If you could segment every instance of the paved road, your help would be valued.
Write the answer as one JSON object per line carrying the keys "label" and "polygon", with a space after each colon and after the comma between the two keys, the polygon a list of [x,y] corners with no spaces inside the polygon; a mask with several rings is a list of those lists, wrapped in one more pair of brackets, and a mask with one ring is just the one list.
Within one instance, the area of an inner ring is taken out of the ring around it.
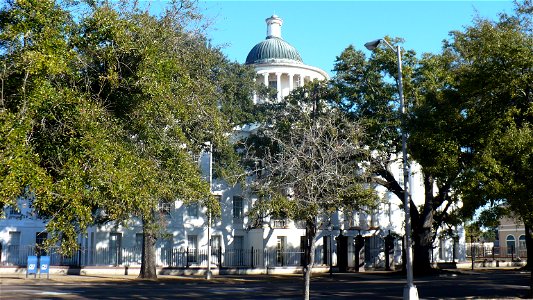
{"label": "paved road", "polygon": [[[146,281],[136,280],[134,276],[107,277],[71,276],[54,276],[49,279],[28,279],[12,277],[0,277],[0,299],[208,299],[301,299],[302,281],[301,276],[247,276],[220,276],[209,282],[200,278],[167,276],[161,276],[158,281]],[[514,299],[524,297],[528,293],[529,274],[516,270],[487,270],[474,272],[451,273],[415,278],[415,282],[421,299]],[[401,299],[405,281],[402,275],[386,273],[367,273],[363,274],[336,274],[332,277],[325,275],[318,275],[313,278],[311,289],[312,299]]]}

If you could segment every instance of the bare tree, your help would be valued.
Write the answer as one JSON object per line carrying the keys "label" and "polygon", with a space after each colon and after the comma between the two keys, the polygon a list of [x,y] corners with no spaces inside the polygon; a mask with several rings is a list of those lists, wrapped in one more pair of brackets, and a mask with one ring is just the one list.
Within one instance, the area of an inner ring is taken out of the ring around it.
{"label": "bare tree", "polygon": [[[251,184],[252,190],[260,195],[252,210],[252,215],[283,215],[291,219],[306,221],[306,242],[304,246],[305,259],[304,268],[304,299],[309,299],[309,291],[311,274],[314,263],[315,241],[318,229],[324,225],[323,221],[335,211],[346,209],[358,209],[371,206],[377,200],[372,186],[364,181],[365,167],[369,152],[362,143],[363,129],[357,124],[351,123],[335,110],[317,104],[317,99],[311,105],[297,101],[285,103],[275,118],[276,122],[259,131],[256,136],[266,143],[253,145],[249,152],[248,159],[260,161],[261,172],[256,173],[258,178]],[[309,101],[310,93],[303,93]]]}

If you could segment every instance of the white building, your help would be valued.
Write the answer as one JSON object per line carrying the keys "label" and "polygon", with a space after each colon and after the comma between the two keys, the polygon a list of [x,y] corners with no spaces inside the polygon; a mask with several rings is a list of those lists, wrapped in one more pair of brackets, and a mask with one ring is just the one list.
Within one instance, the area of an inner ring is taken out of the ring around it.
{"label": "white building", "polygon": [[[286,268],[291,266],[297,269],[301,262],[301,246],[305,233],[304,225],[290,220],[264,219],[261,224],[252,224],[247,215],[256,199],[244,194],[240,186],[230,187],[224,182],[215,179],[212,183],[213,193],[219,197],[222,208],[222,217],[214,222],[211,229],[212,251],[211,259],[214,263],[226,267],[268,268],[273,267]],[[373,268],[385,266],[384,239],[389,233],[403,236],[403,224],[404,216],[400,199],[383,189],[379,189],[382,201],[378,209],[370,214],[354,212],[337,212],[332,219],[332,226],[319,231],[317,242],[316,264],[326,266],[333,264],[341,270],[359,267]],[[304,64],[299,52],[281,37],[282,20],[274,15],[266,19],[267,33],[266,39],[254,46],[246,57],[246,64],[253,65],[257,73],[256,80],[277,89],[279,102],[291,91],[309,81],[330,79],[328,74],[321,69]],[[206,266],[207,226],[205,209],[195,205],[187,206],[177,201],[169,206],[161,207],[161,211],[167,214],[166,237],[158,240],[158,262],[159,266],[182,267]],[[133,220],[129,226],[116,226],[112,224],[90,227],[87,236],[80,237],[81,250],[72,261],[52,256],[52,264],[103,265],[136,265],[140,263],[142,236],[142,228]],[[46,238],[43,222],[33,217],[27,201],[21,199],[18,204],[20,209],[6,208],[6,219],[0,219],[0,265],[22,265],[35,245]],[[436,244],[434,261],[452,261],[452,252],[456,252],[456,259],[464,261],[464,250],[450,251],[457,246],[451,239],[444,239]],[[418,168],[414,163],[409,185],[413,200],[419,205],[423,203],[424,191]],[[393,246],[390,264],[399,264],[401,260],[401,241],[396,240]],[[210,152],[205,152],[200,159],[200,167],[207,175],[210,171]],[[460,244],[464,245],[464,231],[460,227],[458,231]],[[390,166],[401,180],[401,167]],[[358,248],[357,239],[365,243],[363,248]],[[261,103],[261,99],[254,97],[254,103]],[[250,128],[242,128],[240,134]]]}

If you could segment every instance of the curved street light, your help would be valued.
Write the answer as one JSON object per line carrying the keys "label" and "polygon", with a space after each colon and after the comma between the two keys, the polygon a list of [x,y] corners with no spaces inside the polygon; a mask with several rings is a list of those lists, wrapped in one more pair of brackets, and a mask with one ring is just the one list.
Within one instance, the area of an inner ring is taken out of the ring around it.
{"label": "curved street light", "polygon": [[[405,237],[406,243],[405,247],[406,253],[406,264],[407,282],[403,292],[403,299],[419,299],[417,289],[413,282],[413,262],[412,255],[411,234],[410,203],[407,189],[408,175],[407,153],[406,138],[406,134],[404,128],[402,125],[401,133],[402,139],[403,173],[404,178],[403,183],[404,197],[403,201],[405,214]],[[402,71],[401,49],[398,45],[395,49],[386,39],[379,39],[363,44],[367,49],[373,51],[382,43],[388,46],[397,55],[398,73],[398,84],[400,103],[401,121],[403,126],[405,121],[405,109],[403,92]]]}

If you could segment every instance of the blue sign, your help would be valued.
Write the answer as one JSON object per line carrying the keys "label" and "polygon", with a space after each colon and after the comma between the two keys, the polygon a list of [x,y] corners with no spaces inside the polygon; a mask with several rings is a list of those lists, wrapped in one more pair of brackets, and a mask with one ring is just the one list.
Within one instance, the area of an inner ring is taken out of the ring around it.
{"label": "blue sign", "polygon": [[40,274],[49,274],[50,260],[50,256],[41,256],[40,258],[40,262],[39,266]]}
{"label": "blue sign", "polygon": [[27,271],[26,276],[29,274],[37,274],[38,265],[38,261],[37,256],[28,256],[27,265]]}

